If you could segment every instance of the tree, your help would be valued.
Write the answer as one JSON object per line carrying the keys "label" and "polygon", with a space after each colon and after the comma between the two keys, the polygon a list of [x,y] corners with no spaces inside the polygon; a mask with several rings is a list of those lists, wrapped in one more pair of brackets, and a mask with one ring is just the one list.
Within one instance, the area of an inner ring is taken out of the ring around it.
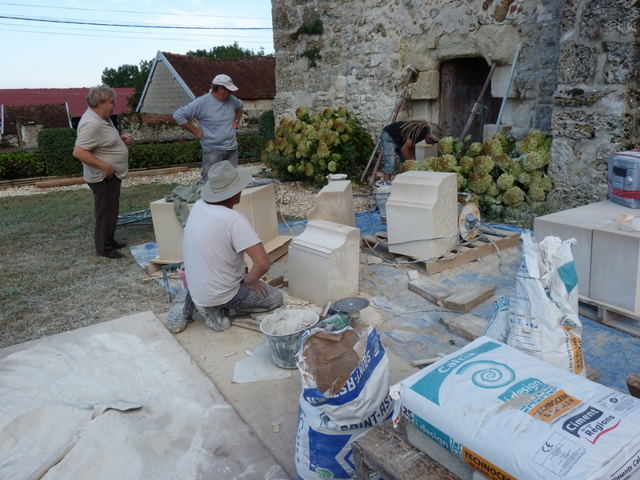
{"label": "tree", "polygon": [[120,66],[116,69],[110,68],[105,68],[101,78],[103,84],[112,88],[122,88],[133,87],[135,90],[133,96],[127,98],[127,102],[130,107],[136,107],[138,103],[150,72],[153,60],[142,60],[139,67],[134,65],[124,65]]}
{"label": "tree", "polygon": [[255,56],[265,56],[263,47],[256,54],[253,50],[240,47],[236,40],[232,45],[212,47],[209,51],[203,49],[199,49],[194,51],[188,51],[186,55],[204,58],[215,59],[226,59],[241,58]]}

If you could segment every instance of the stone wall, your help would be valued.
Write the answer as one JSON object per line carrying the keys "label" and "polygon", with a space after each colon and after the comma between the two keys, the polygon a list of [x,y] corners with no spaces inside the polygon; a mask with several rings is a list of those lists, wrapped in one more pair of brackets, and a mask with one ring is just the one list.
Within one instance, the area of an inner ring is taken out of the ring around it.
{"label": "stone wall", "polygon": [[555,184],[554,196],[577,205],[605,198],[607,191],[607,162],[609,153],[637,148],[640,138],[638,102],[640,98],[638,87],[640,57],[638,35],[639,9],[636,2],[624,0],[567,0],[560,32],[561,45],[557,73],[558,82],[553,98],[552,133],[554,137],[551,162],[549,170]]}
{"label": "stone wall", "polygon": [[[469,1],[421,0],[272,0],[276,69],[277,95],[274,104],[276,119],[293,116],[297,106],[304,105],[313,110],[342,105],[359,114],[364,127],[376,137],[389,118],[406,79],[408,64],[420,71],[418,81],[411,86],[399,118],[421,118],[437,122],[439,118],[440,70],[442,62],[453,59],[479,57],[498,64],[491,83],[491,95],[497,98],[505,96],[514,58],[519,51],[513,82],[507,96],[501,123],[513,126],[512,132],[518,139],[533,128],[555,135],[550,172],[560,194],[583,200],[603,197],[607,152],[627,148],[637,142],[637,71],[637,33],[638,9],[631,0],[473,0]],[[303,33],[318,20],[322,22],[323,33]]]}

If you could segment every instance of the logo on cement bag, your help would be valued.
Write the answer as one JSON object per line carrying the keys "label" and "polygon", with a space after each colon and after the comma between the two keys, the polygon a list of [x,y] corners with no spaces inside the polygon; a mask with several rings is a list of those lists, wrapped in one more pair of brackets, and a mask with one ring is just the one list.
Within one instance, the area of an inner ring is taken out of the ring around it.
{"label": "logo on cement bag", "polygon": [[620,420],[613,414],[608,414],[592,406],[588,406],[585,410],[568,418],[562,425],[562,429],[578,438],[583,438],[592,443],[595,444],[602,435],[616,428],[620,424]]}
{"label": "logo on cement bag", "polygon": [[[410,389],[439,406],[439,392],[443,384],[449,376],[455,373],[460,374],[466,370],[465,364],[485,353],[501,347],[504,345],[493,342],[486,342],[486,343],[454,357],[448,359],[441,365],[417,381]],[[473,374],[482,383],[487,384],[487,378],[496,373],[488,373],[488,375],[477,372]],[[482,388],[495,388],[506,385],[506,383],[493,387],[489,387],[479,384]],[[472,362],[476,364],[480,362]]]}

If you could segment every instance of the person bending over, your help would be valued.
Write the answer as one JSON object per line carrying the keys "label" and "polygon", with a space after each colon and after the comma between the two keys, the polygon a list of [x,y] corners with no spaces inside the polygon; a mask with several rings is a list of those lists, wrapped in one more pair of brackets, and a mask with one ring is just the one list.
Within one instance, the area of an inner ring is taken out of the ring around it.
{"label": "person bending over", "polygon": [[425,140],[427,144],[432,145],[438,142],[444,135],[442,129],[439,125],[425,121],[416,120],[410,121],[401,121],[389,124],[383,130],[380,137],[383,151],[383,162],[382,173],[384,182],[390,182],[391,176],[394,172],[395,162],[395,155],[397,155],[401,163],[416,158],[415,151],[415,145],[420,141]]}

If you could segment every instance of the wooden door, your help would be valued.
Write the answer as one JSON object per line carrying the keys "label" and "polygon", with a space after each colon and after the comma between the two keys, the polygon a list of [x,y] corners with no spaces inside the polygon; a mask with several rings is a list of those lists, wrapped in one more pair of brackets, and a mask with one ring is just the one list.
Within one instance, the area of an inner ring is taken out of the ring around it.
{"label": "wooden door", "polygon": [[[459,137],[467,123],[474,105],[480,94],[491,68],[483,58],[465,58],[450,60],[442,63],[441,67],[440,104],[440,124],[444,130],[445,134],[455,137]],[[495,123],[500,109],[501,99],[491,97],[491,89],[488,88],[482,100],[481,105],[468,133],[471,135],[472,141],[482,141],[483,124]]]}

